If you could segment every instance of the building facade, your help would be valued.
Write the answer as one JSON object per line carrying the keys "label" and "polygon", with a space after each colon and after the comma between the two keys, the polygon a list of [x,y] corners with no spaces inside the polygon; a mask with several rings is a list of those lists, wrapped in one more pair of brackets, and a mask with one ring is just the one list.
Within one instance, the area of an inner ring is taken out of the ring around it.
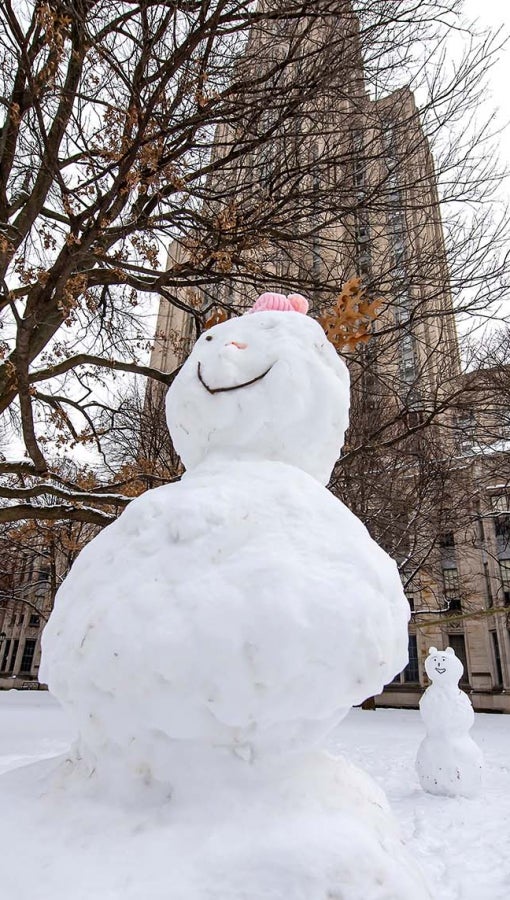
{"label": "building facade", "polygon": [[4,525],[0,532],[0,691],[15,688],[36,688],[40,686],[38,676],[41,657],[41,636],[52,610],[55,595],[78,553],[97,533],[97,526],[79,522],[46,523],[29,522],[21,524]]}
{"label": "building facade", "polygon": [[41,562],[37,554],[24,555],[19,553],[19,547],[15,546],[4,548],[1,557],[2,573],[0,577],[0,689],[8,689],[27,686],[33,687],[37,685],[41,651],[40,644],[42,631],[51,611],[54,593],[52,589],[50,567],[46,562]]}
{"label": "building facade", "polygon": [[[381,705],[416,706],[426,681],[423,664],[430,646],[452,646],[464,664],[464,688],[471,692],[475,708],[510,712],[510,635],[506,608],[510,603],[510,533],[508,455],[494,438],[501,426],[500,413],[489,422],[479,411],[487,408],[487,390],[473,390],[473,376],[462,376],[433,158],[412,93],[406,88],[374,101],[365,90],[361,53],[356,53],[349,84],[316,105],[304,131],[281,137],[287,147],[298,140],[299,152],[318,164],[303,181],[303,203],[309,204],[309,217],[302,228],[302,239],[286,251],[280,244],[266,247],[265,271],[270,275],[263,288],[278,290],[289,280],[312,298],[312,313],[318,315],[328,302],[324,287],[358,274],[369,295],[383,297],[383,306],[368,346],[348,355],[353,394],[351,426],[342,463],[331,487],[358,514],[378,541],[397,559],[412,611],[409,639],[409,664],[376,701]],[[170,372],[182,361],[194,340],[191,317],[175,306],[161,304],[151,365]],[[276,140],[253,155],[251,172],[232,171],[232,190],[242,179],[256,178],[264,191],[278,175],[284,148]],[[242,309],[256,298],[240,296],[239,286],[225,278],[223,283],[185,300],[199,307],[211,303],[211,296]],[[333,205],[314,205],[314,182],[328,180]],[[383,433],[376,455],[369,453],[374,434]],[[355,19],[348,12],[351,40],[356,41]],[[183,250],[176,244],[169,249],[173,262]],[[219,134],[223,146],[229,137],[225,127]],[[393,489],[381,490],[389,479]]]}
{"label": "building facade", "polygon": [[475,370],[459,377],[459,405],[452,413],[455,422],[452,470],[456,476],[450,495],[452,528],[438,534],[432,557],[412,581],[408,596],[412,610],[409,650],[410,664],[378,700],[383,705],[416,705],[420,692],[427,684],[423,666],[430,645],[439,647],[452,646],[464,664],[464,689],[470,692],[475,709],[510,713],[510,407],[508,389],[509,372],[505,365],[491,369]]}

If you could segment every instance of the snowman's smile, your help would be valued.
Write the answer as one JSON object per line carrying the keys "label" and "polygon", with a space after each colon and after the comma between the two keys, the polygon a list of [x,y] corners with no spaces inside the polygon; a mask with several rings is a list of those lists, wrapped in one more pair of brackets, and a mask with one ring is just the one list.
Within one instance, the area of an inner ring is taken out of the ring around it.
{"label": "snowman's smile", "polygon": [[273,364],[270,365],[268,369],[261,374],[255,377],[250,380],[237,385],[213,388],[206,383],[202,375],[200,362],[198,362],[197,371],[197,375],[200,382],[209,393],[212,394],[236,390],[249,386],[263,379],[269,372],[272,368]]}
{"label": "snowman's smile", "polygon": [[435,671],[439,673],[439,674],[443,674],[446,672],[446,668],[436,667],[435,666]]}

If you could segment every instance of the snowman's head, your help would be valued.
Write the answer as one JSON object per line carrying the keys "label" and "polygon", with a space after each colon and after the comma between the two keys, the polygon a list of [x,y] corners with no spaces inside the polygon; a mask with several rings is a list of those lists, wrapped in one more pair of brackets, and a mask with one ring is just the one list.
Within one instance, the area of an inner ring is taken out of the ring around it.
{"label": "snowman's head", "polygon": [[283,462],[299,467],[325,484],[339,455],[348,421],[349,395],[349,378],[347,369],[318,323],[301,312],[270,309],[259,297],[252,314],[238,317],[212,327],[198,339],[190,356],[169,390],[167,400],[167,421],[177,451],[188,470],[208,458],[221,458],[231,460],[270,460]]}
{"label": "snowman's head", "polygon": [[425,662],[425,669],[428,676],[431,681],[438,685],[444,684],[449,686],[458,684],[459,680],[463,673],[464,669],[462,664],[452,648],[448,647],[443,651],[438,650],[434,647],[430,647],[428,656]]}

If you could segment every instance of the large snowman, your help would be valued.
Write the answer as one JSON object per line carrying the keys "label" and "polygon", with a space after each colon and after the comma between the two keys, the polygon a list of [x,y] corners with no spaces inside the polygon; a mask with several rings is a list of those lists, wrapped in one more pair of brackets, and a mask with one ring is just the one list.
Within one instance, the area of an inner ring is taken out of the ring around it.
{"label": "large snowman", "polygon": [[474,723],[474,712],[470,699],[457,685],[463,673],[463,665],[450,646],[443,652],[432,646],[425,662],[425,669],[431,683],[420,700],[420,713],[428,733],[419,746],[416,762],[416,769],[422,789],[429,793],[450,796],[475,796],[481,788],[483,771],[483,759],[482,752],[469,733]]}
{"label": "large snowman", "polygon": [[[54,611],[44,634],[41,675],[75,720],[81,761],[108,785],[143,784],[165,790],[177,805],[193,797],[198,810],[215,791],[215,810],[243,809],[248,852],[258,858],[268,886],[252,897],[358,900],[425,896],[405,858],[396,831],[376,786],[343,765],[309,753],[355,704],[380,691],[406,664],[408,610],[395,563],[375,544],[360,521],[324,487],[341,448],[348,421],[349,381],[347,369],[317,322],[307,316],[304,298],[262,295],[251,313],[215,326],[201,336],[168,393],[167,418],[174,443],[187,470],[180,483],[159,487],[134,500],[122,515],[83,550],[57,596]],[[283,843],[292,846],[292,878],[310,885],[308,890],[289,880],[281,895],[269,875],[273,862],[281,876],[288,854],[280,837],[270,838],[283,803],[289,817]],[[243,865],[229,861],[233,876],[229,899],[248,897]],[[312,810],[323,838],[312,853],[309,830],[299,831]],[[200,900],[210,896],[205,889],[189,895]],[[257,807],[257,826],[246,824]],[[298,878],[296,859],[307,871]]]}

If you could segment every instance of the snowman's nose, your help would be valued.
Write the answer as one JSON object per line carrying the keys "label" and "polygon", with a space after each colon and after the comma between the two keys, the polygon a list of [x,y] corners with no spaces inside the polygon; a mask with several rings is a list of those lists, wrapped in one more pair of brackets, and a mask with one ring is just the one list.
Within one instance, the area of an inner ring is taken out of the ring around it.
{"label": "snowman's nose", "polygon": [[246,343],[234,341],[233,341],[226,343],[226,346],[230,346],[232,345],[238,348],[239,349],[243,349],[247,348],[248,345]]}

